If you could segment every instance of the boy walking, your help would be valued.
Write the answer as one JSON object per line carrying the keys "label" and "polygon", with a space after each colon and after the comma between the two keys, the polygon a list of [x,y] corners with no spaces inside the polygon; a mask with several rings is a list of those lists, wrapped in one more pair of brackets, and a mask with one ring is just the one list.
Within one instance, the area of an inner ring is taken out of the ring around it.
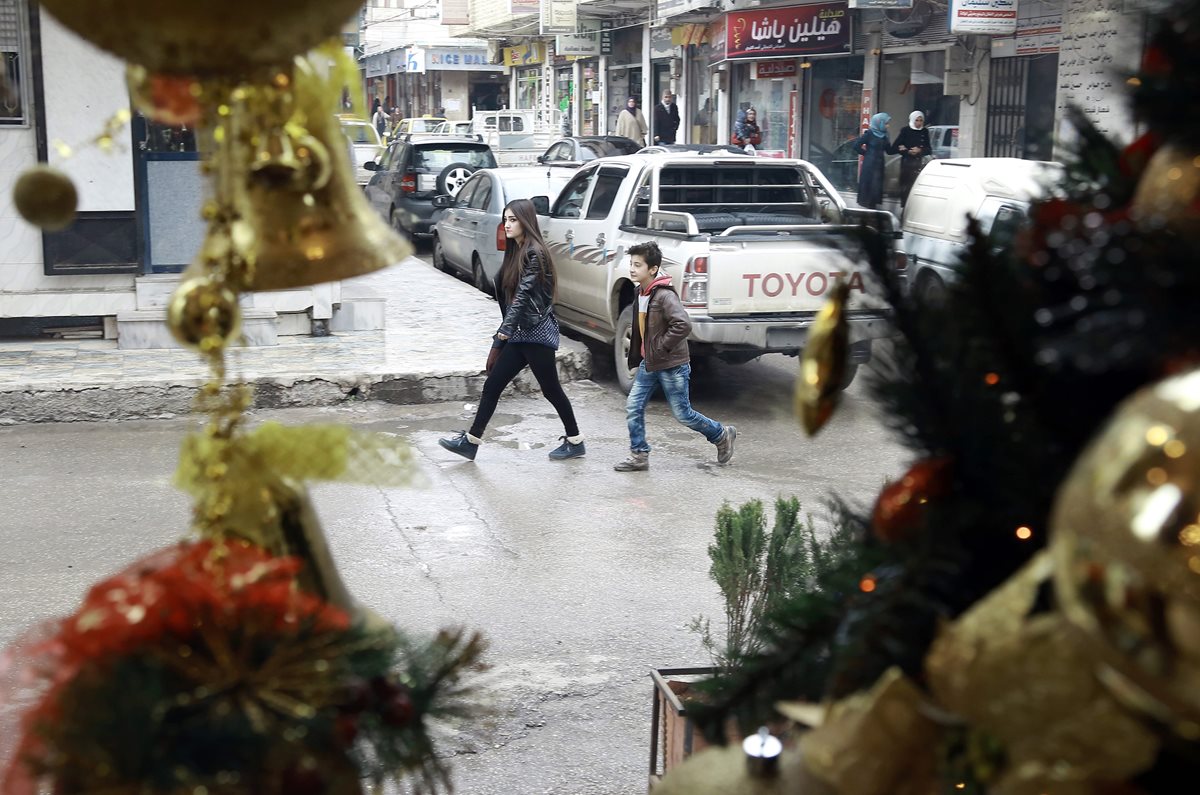
{"label": "boy walking", "polygon": [[634,318],[628,364],[638,369],[627,402],[627,420],[631,443],[631,455],[613,467],[617,471],[645,471],[649,469],[649,447],[645,432],[645,406],[657,388],[662,387],[676,420],[703,435],[717,447],[717,462],[723,465],[731,461],[737,430],[733,425],[723,425],[695,411],[690,404],[690,357],[687,340],[691,329],[690,319],[671,283],[671,276],[661,271],[662,254],[657,244],[650,242],[633,246],[629,249],[631,278],[638,287],[634,309]]}

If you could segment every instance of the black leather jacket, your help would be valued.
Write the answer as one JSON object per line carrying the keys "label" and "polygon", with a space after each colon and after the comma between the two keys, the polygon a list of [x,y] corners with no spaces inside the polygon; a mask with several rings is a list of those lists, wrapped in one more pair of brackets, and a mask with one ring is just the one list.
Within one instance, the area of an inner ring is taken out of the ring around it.
{"label": "black leather jacket", "polygon": [[[500,298],[503,320],[496,333],[510,336],[519,330],[532,329],[542,322],[552,310],[553,298],[553,276],[543,279],[539,253],[530,250],[526,255],[521,278],[511,302],[505,304],[503,287],[497,283],[496,293]],[[497,336],[493,342],[494,347],[504,344]]]}

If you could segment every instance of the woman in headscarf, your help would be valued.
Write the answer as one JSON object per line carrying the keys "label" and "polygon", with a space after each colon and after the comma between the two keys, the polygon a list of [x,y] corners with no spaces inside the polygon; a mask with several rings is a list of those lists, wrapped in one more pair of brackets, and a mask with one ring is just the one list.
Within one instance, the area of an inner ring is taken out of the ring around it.
{"label": "woman in headscarf", "polygon": [[755,109],[751,107],[746,109],[744,115],[739,115],[739,119],[735,124],[731,139],[731,144],[742,147],[749,145],[757,147],[761,142],[761,131],[757,123]]}
{"label": "woman in headscarf", "polygon": [[891,118],[889,114],[882,112],[872,115],[869,128],[855,141],[854,151],[863,156],[859,179],[859,187],[857,201],[860,207],[867,209],[877,209],[883,198],[885,155],[896,153],[888,139],[887,128]]}
{"label": "woman in headscarf", "polygon": [[894,150],[900,154],[900,189],[901,207],[905,205],[910,191],[923,166],[925,157],[931,153],[931,144],[928,130],[925,127],[925,118],[921,111],[917,110],[910,113],[908,126],[902,129],[894,143]]}

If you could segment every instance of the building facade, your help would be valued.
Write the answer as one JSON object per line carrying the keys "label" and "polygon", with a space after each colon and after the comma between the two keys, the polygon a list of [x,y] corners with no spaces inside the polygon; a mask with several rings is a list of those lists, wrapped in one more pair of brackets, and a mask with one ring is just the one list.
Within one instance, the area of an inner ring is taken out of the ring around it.
{"label": "building facade", "polygon": [[[32,0],[0,0],[0,197],[0,337],[101,337],[117,340],[120,347],[161,347],[174,345],[165,323],[167,301],[205,237],[201,208],[205,194],[194,130],[158,126],[132,112],[132,123],[119,129],[110,148],[95,144],[111,119],[131,113],[124,63],[75,36]],[[250,294],[243,299],[244,325],[250,344],[272,344],[280,335],[308,334],[325,329],[334,318],[341,300],[338,282],[281,291]],[[62,231],[44,232],[21,219],[10,196],[20,173],[41,161],[68,172],[79,193],[76,221]]]}
{"label": "building facade", "polygon": [[948,4],[917,0],[902,8],[892,0],[842,0],[838,2],[759,2],[755,0],[583,0],[562,13],[561,4],[497,0],[467,0],[463,34],[485,40],[496,61],[504,66],[514,107],[557,107],[570,113],[571,129],[579,134],[609,134],[628,96],[638,97],[647,115],[665,88],[675,94],[681,117],[680,143],[727,143],[740,113],[753,106],[757,113],[764,154],[807,158],[822,167],[841,188],[850,192],[858,160],[849,147],[875,112],[890,113],[894,137],[917,109],[924,114],[938,157],[1007,156],[1034,159],[1052,159],[1067,105],[1076,104],[1103,127],[1128,140],[1136,133],[1124,108],[1121,77],[1137,68],[1144,34],[1144,12],[1118,0],[952,0]]}

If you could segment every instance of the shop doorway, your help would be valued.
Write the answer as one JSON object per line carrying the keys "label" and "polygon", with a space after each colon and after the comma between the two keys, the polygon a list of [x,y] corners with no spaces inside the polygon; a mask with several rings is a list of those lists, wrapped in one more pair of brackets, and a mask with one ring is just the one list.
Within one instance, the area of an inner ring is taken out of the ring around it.
{"label": "shop doorway", "polygon": [[1011,157],[1035,160],[1050,160],[1053,155],[1053,137],[1058,65],[1058,54],[992,59],[988,101],[985,155],[991,157]]}

